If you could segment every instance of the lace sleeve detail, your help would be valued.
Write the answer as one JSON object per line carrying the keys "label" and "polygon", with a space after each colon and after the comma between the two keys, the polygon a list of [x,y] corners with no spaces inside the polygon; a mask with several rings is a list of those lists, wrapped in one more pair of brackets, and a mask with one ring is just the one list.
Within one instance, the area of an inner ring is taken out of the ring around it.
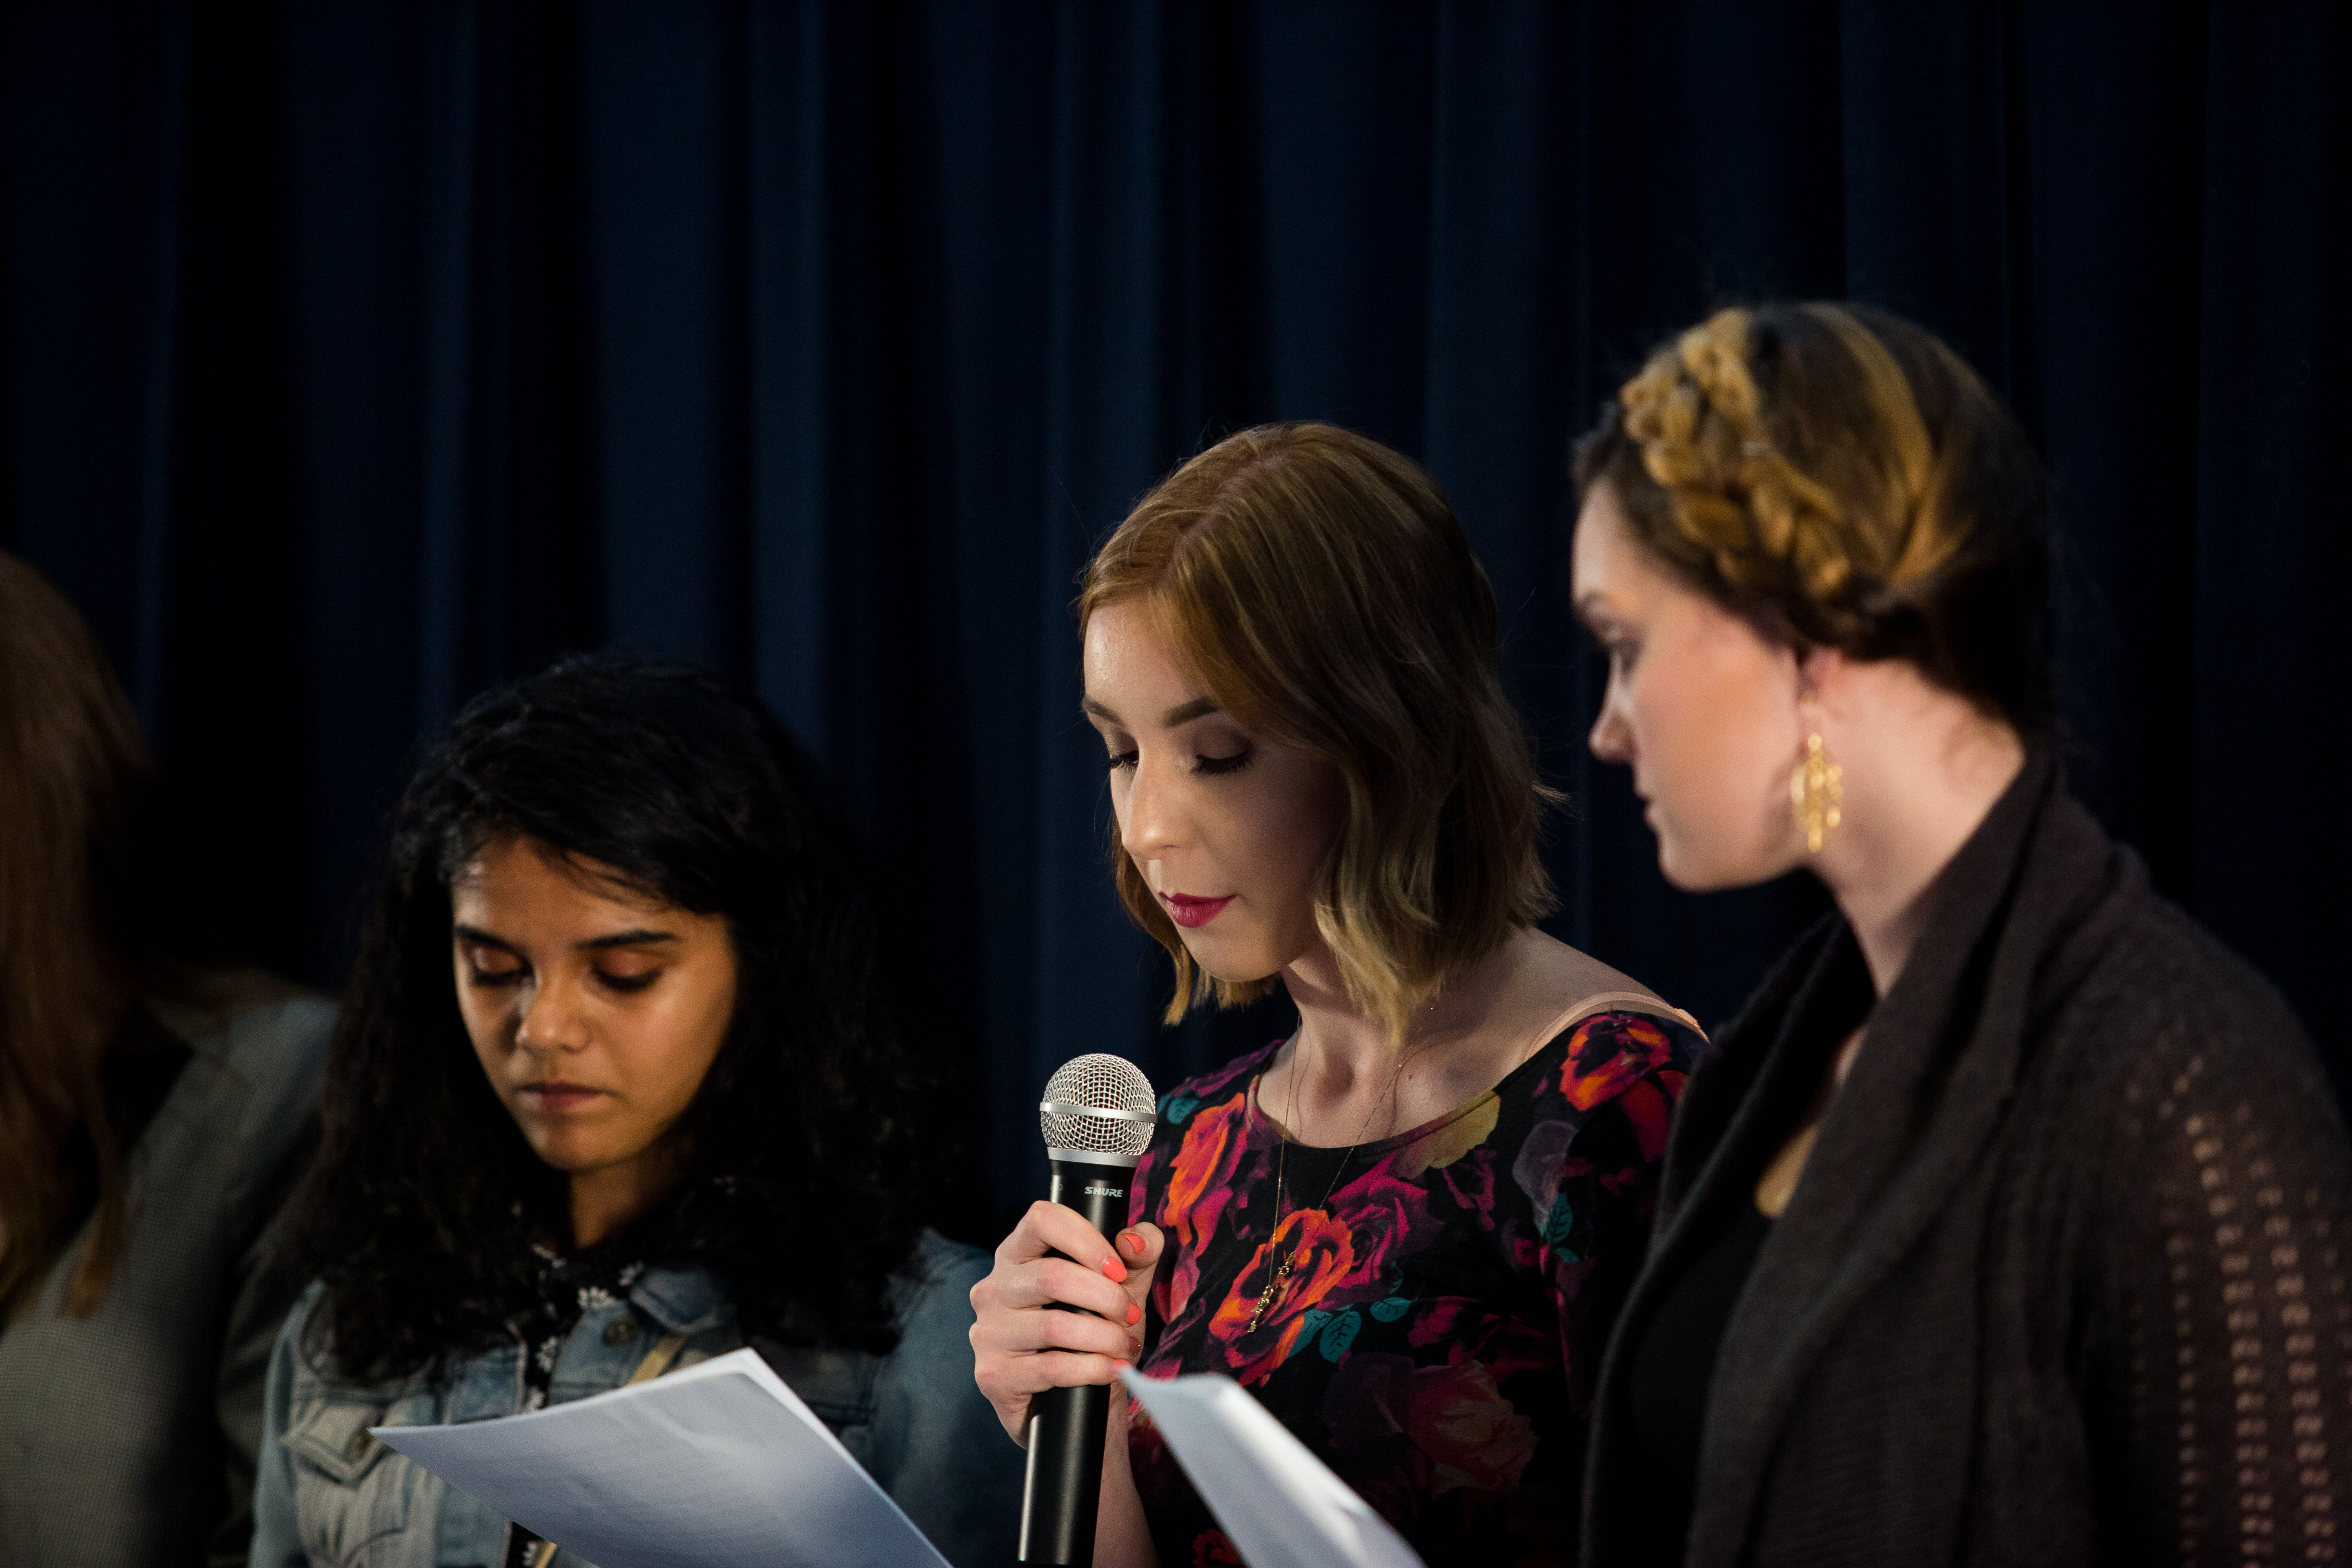
{"label": "lace sleeve detail", "polygon": [[2328,1087],[2289,1024],[2284,1048],[2152,1050],[2126,1096],[2141,1156],[2105,1207],[2117,1221],[2105,1238],[2115,1320],[2123,1330],[2107,1379],[2107,1416],[2125,1429],[2120,1447],[2094,1438],[2094,1461],[2106,1474],[2109,1519],[2129,1538],[2129,1560],[2191,1563],[2352,1562],[2352,1300],[2345,1249],[2352,1241],[2352,1162]]}

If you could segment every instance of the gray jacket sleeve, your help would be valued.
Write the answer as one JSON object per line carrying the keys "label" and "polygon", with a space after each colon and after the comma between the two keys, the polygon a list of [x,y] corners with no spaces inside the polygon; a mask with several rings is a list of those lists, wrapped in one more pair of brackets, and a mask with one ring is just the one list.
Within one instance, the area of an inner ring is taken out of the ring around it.
{"label": "gray jacket sleeve", "polygon": [[917,1283],[902,1311],[900,1344],[887,1361],[877,1387],[875,1474],[877,1479],[956,1568],[979,1568],[1011,1562],[1015,1552],[1025,1455],[1009,1437],[975,1382],[969,1331],[974,1319],[968,1293],[990,1268],[986,1254],[927,1233],[916,1254]]}

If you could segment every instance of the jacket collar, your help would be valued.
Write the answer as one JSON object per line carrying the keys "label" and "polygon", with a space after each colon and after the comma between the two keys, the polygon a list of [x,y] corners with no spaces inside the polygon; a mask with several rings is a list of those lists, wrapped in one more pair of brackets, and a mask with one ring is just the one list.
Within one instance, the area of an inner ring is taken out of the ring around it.
{"label": "jacket collar", "polygon": [[721,1283],[709,1270],[701,1268],[648,1268],[630,1289],[629,1300],[668,1333],[692,1336],[715,1327],[731,1314],[732,1306]]}

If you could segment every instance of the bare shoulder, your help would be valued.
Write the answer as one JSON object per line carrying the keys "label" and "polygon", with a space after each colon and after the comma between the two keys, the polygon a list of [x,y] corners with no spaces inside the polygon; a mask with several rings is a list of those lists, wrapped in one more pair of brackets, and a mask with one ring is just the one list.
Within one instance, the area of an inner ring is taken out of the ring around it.
{"label": "bare shoulder", "polygon": [[1532,928],[1514,940],[1522,946],[1522,973],[1526,979],[1526,993],[1531,1005],[1548,1003],[1553,1016],[1577,1007],[1589,1001],[1607,996],[1638,996],[1662,1006],[1670,1005],[1651,988],[1612,966]]}

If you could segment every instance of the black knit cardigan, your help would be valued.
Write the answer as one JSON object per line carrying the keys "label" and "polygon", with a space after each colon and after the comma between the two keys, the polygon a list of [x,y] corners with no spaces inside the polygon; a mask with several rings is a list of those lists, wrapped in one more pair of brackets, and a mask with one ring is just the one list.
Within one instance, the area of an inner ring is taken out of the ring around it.
{"label": "black knit cardigan", "polygon": [[[2311,1043],[2276,991],[2148,887],[2143,868],[2066,795],[2052,760],[2036,754],[1930,890],[1927,918],[1909,961],[1876,1007],[1853,932],[1833,917],[1802,940],[1736,1019],[1688,1087],[1669,1145],[1652,1254],[1619,1321],[1597,1396],[1586,1504],[1585,1568],[1632,1565],[2226,1563],[2352,1561],[2352,1304],[2343,1248],[2352,1242],[2352,1151]],[[1690,1533],[1679,1542],[1632,1435],[1631,1352],[1673,1280],[1800,1122],[1843,1034],[1867,1016],[1865,1041],[1727,1323],[1708,1404]]]}

